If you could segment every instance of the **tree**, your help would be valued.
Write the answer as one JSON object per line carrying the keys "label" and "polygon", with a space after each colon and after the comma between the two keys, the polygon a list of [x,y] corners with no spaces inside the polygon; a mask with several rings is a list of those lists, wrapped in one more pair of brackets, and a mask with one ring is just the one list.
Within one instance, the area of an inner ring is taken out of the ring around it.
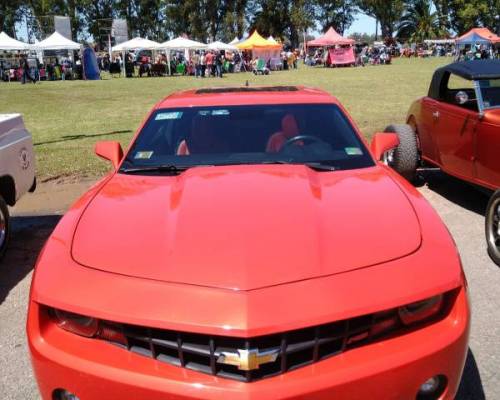
{"label": "tree", "polygon": [[475,27],[482,26],[488,27],[494,31],[496,31],[496,23],[495,18],[500,12],[500,0],[450,0],[448,5],[451,25],[456,32],[460,34],[464,33],[470,29]]}
{"label": "tree", "polygon": [[445,34],[447,33],[440,30],[440,23],[437,12],[432,12],[432,7],[431,0],[416,0],[408,3],[403,16],[399,23],[397,36],[401,39],[406,40],[410,40],[414,42],[421,43],[426,39],[433,39]]}
{"label": "tree", "polygon": [[292,47],[298,47],[301,33],[315,25],[315,11],[313,2],[308,0],[262,0],[258,1],[253,1],[250,5],[249,11],[253,14],[253,18],[250,23],[251,30],[257,30],[266,37],[270,35],[280,38],[289,38]]}
{"label": "tree", "polygon": [[92,35],[96,42],[105,42],[105,37],[101,34],[105,33],[100,30],[104,20],[107,20],[107,24],[109,27],[109,23],[116,14],[114,10],[117,10],[117,4],[115,0],[78,0],[78,4],[77,8],[82,18],[88,33]]}
{"label": "tree", "polygon": [[357,4],[361,11],[379,21],[381,28],[383,38],[391,38],[398,22],[402,16],[405,7],[404,0],[357,0]]}
{"label": "tree", "polygon": [[244,18],[247,2],[246,0],[171,0],[166,2],[166,18],[168,25],[168,29],[177,36],[185,34],[196,40],[204,40],[209,39],[214,40],[218,39],[231,40],[236,31],[241,35],[243,34],[245,22]]}
{"label": "tree", "polygon": [[440,30],[444,31],[448,31],[452,28],[451,27],[449,16],[449,0],[434,0],[433,2],[436,8],[437,17],[439,21]]}
{"label": "tree", "polygon": [[365,43],[372,44],[376,40],[374,34],[360,33],[355,32],[348,36],[350,38],[356,41],[356,43]]}
{"label": "tree", "polygon": [[9,35],[15,37],[15,24],[20,21],[23,15],[22,8],[22,0],[10,0],[6,1],[0,1],[0,31],[5,31]]}
{"label": "tree", "polygon": [[331,25],[342,35],[351,25],[354,20],[354,15],[357,10],[357,8],[355,0],[316,0],[316,17],[324,33]]}
{"label": "tree", "polygon": [[70,20],[72,37],[77,38],[82,32],[84,25],[78,10],[81,0],[28,0],[24,2],[25,4],[25,15],[29,16],[28,21],[28,29],[32,31],[36,35],[40,36],[41,33],[50,33],[54,29],[52,17],[57,16],[69,16]]}

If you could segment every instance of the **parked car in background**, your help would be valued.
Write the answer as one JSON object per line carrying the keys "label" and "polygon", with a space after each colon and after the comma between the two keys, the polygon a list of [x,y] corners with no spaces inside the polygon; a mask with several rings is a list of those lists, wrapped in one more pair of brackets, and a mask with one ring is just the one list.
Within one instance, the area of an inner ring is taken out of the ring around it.
{"label": "parked car in background", "polygon": [[407,125],[392,125],[386,128],[387,132],[396,132],[400,139],[400,145],[394,150],[386,154],[387,163],[409,180],[414,178],[417,168],[424,163],[438,167],[449,174],[486,190],[491,196],[486,212],[485,227],[488,252],[493,261],[500,265],[500,185],[500,60],[478,60],[476,61],[458,62],[442,67],[435,71],[427,96],[417,100],[411,105],[407,115]]}
{"label": "parked car in background", "polygon": [[35,176],[35,160],[31,135],[26,129],[20,114],[0,114],[0,258],[4,255],[9,240],[10,232],[9,211],[8,206],[14,206],[21,196],[23,196],[26,192],[35,190],[36,183]]}
{"label": "parked car in background", "polygon": [[369,150],[351,118],[338,100],[323,91],[295,86],[197,89],[173,94],[155,106],[124,155],[118,142],[98,142],[95,152],[113,164],[113,171],[76,202],[55,229],[41,253],[33,274],[27,328],[32,364],[43,399],[185,399],[453,399],[458,389],[467,352],[470,317],[466,284],[457,250],[444,224],[418,191],[392,170],[378,161],[383,153],[399,144],[396,134],[378,133]]}

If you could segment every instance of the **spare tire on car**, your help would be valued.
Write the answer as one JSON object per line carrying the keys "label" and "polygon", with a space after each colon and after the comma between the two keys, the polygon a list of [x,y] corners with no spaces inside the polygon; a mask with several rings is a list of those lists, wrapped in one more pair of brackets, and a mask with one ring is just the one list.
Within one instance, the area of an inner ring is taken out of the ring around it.
{"label": "spare tire on car", "polygon": [[391,150],[385,154],[383,159],[385,163],[409,181],[411,181],[415,178],[416,172],[419,162],[419,157],[417,137],[412,127],[406,124],[391,124],[385,128],[384,132],[393,133],[398,135],[400,143],[395,149]]}

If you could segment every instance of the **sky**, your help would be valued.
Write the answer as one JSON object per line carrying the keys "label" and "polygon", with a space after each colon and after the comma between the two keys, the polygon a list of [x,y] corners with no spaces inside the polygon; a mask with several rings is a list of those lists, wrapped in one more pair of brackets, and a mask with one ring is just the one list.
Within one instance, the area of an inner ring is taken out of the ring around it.
{"label": "sky", "polygon": [[375,19],[364,14],[358,13],[355,20],[348,30],[343,34],[346,36],[353,33],[362,33],[375,34],[375,27],[376,23]]}

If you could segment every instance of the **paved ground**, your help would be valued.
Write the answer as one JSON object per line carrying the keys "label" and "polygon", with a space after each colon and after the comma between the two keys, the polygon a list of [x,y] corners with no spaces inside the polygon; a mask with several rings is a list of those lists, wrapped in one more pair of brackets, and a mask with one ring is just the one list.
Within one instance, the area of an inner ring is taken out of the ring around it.
{"label": "paved ground", "polygon": [[[473,310],[470,350],[458,400],[500,399],[500,298],[499,294],[500,280],[500,269],[490,261],[486,253],[483,229],[483,217],[487,199],[475,190],[438,173],[429,173],[428,184],[419,189],[430,201],[447,224],[459,247],[469,284]],[[9,252],[0,265],[0,400],[14,399],[18,400],[38,399],[38,394],[30,367],[24,331],[26,308],[33,264],[41,247],[69,203],[88,187],[91,182],[61,185],[47,184],[40,187],[36,194],[25,198],[13,211],[13,225],[14,233]]]}

